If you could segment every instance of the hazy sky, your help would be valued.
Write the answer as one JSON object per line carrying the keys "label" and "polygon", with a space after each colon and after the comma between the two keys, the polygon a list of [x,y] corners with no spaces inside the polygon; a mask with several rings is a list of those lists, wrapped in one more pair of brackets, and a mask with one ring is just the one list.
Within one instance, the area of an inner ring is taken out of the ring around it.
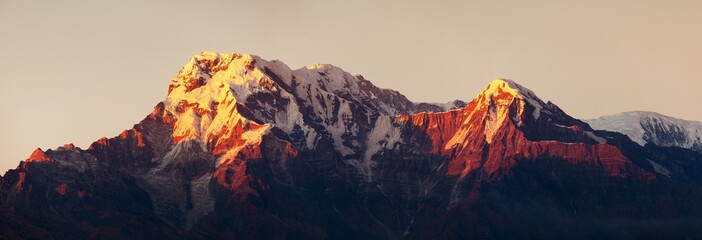
{"label": "hazy sky", "polygon": [[270,60],[280,59],[293,69],[317,63],[331,63],[355,74],[361,74],[379,86],[398,90],[414,101],[445,102],[455,99],[470,100],[495,77],[511,78],[534,91],[543,99],[552,101],[575,117],[589,118],[631,110],[648,110],[687,119],[702,120],[700,102],[702,59],[702,1],[649,1],[645,0],[593,1],[400,1],[380,3],[376,1],[147,1],[60,1],[0,0],[0,105],[2,109],[0,169],[13,168],[37,147],[47,149],[71,142],[83,148],[102,136],[112,137],[141,120],[165,95],[169,81],[191,56],[204,50],[251,53]]}

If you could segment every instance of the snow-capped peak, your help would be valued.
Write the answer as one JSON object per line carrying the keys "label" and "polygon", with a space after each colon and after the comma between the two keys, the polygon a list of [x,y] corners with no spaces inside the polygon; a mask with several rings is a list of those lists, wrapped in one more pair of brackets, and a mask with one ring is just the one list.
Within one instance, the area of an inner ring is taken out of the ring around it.
{"label": "snow-capped peak", "polygon": [[527,88],[522,86],[511,80],[502,78],[498,78],[491,82],[474,100],[478,105],[485,106],[497,106],[497,111],[501,117],[498,119],[503,119],[507,113],[509,105],[517,99],[519,99],[519,105],[518,114],[522,115],[525,108],[523,104],[527,103],[534,108],[532,115],[534,119],[538,119],[541,115],[541,111],[546,104],[542,100],[537,97],[535,93]]}
{"label": "snow-capped peak", "polygon": [[199,140],[204,151],[210,139],[221,139],[220,134],[230,134],[229,130],[238,124],[245,126],[250,122],[276,128],[292,136],[296,146],[302,149],[312,149],[322,136],[330,136],[336,148],[344,155],[353,155],[352,148],[360,143],[343,136],[354,136],[361,127],[372,124],[377,116],[386,115],[391,116],[426,111],[443,111],[464,106],[462,102],[458,101],[451,104],[415,104],[398,92],[379,88],[359,75],[353,75],[338,67],[328,64],[318,64],[293,70],[278,60],[268,61],[255,55],[234,53],[203,52],[191,58],[170,83],[167,98],[163,102],[164,109],[174,117],[174,139],[178,142],[185,140]]}
{"label": "snow-capped peak", "polygon": [[501,78],[497,78],[490,83],[485,90],[482,91],[478,98],[483,98],[478,100],[486,101],[494,98],[502,94],[508,94],[515,98],[518,98],[527,101],[531,104],[536,106],[540,106],[543,102],[538,98],[534,92],[529,89],[518,84],[512,80],[508,79]]}
{"label": "snow-capped peak", "polygon": [[702,152],[702,122],[684,120],[660,114],[655,112],[637,111],[631,111],[594,119],[584,120],[592,127],[596,129],[619,132],[624,134],[642,146],[648,143],[667,147],[671,146],[691,149]]}

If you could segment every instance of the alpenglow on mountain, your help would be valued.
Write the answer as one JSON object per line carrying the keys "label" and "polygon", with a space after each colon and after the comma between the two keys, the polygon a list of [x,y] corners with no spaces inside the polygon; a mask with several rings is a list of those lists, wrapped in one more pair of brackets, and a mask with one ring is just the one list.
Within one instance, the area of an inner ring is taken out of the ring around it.
{"label": "alpenglow on mountain", "polygon": [[15,169],[0,177],[0,232],[4,238],[13,239],[470,239],[661,239],[702,237],[702,155],[690,150],[649,145],[643,146],[618,133],[597,130],[570,116],[552,102],[541,100],[534,92],[508,79],[496,79],[468,103],[459,101],[443,104],[414,103],[396,91],[378,88],[360,75],[353,75],[331,65],[319,65],[293,70],[278,60],[268,61],[250,54],[204,52],[192,58],[169,83],[167,95],[141,122],[111,138],[101,138],[84,149],[69,144],[50,150],[37,149]]}

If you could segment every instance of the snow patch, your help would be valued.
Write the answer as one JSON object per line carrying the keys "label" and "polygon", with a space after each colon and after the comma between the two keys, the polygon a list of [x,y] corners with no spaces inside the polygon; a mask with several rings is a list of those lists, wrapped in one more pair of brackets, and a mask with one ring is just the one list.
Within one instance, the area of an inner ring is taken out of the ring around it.
{"label": "snow patch", "polygon": [[365,150],[363,161],[355,164],[360,164],[364,165],[360,168],[357,167],[364,175],[369,183],[372,179],[372,172],[367,170],[372,170],[372,167],[376,165],[372,158],[383,149],[388,149],[390,150],[395,148],[396,144],[402,143],[401,136],[401,129],[395,126],[393,118],[386,116],[380,116],[376,121],[374,127],[369,134],[366,143],[366,152]]}
{"label": "snow patch", "polygon": [[648,160],[648,161],[653,167],[655,171],[656,172],[660,174],[665,176],[670,177],[671,174],[669,170],[663,166],[651,160]]}
{"label": "snow patch", "polygon": [[363,178],[364,182],[372,182],[372,178],[373,174],[372,173],[373,168],[376,166],[376,163],[371,161],[371,162],[360,161],[357,159],[348,159],[343,161],[345,162],[345,163],[357,169]]}
{"label": "snow patch", "polygon": [[308,149],[314,148],[317,136],[317,132],[313,129],[305,124],[303,116],[295,99],[293,95],[289,93],[285,92],[281,92],[281,96],[289,100],[288,104],[285,111],[280,111],[275,113],[274,120],[274,126],[280,129],[289,134],[293,133],[297,125],[303,132],[305,136],[306,140],[305,144]]}
{"label": "snow patch", "polygon": [[190,182],[191,187],[190,194],[192,201],[192,207],[185,215],[188,222],[187,225],[191,226],[198,220],[214,210],[215,203],[211,193],[209,185],[211,178],[211,174],[204,174],[203,176]]}
{"label": "snow patch", "polygon": [[607,116],[597,119],[585,120],[591,127],[598,130],[602,130],[613,131],[622,133],[626,135],[632,140],[642,146],[646,144],[646,142],[643,138],[645,132],[640,123],[641,117],[636,113],[624,113],[611,116]]}
{"label": "snow patch", "polygon": [[584,131],[584,132],[587,136],[601,144],[603,144],[607,143],[607,140],[594,134],[593,132],[588,131]]}

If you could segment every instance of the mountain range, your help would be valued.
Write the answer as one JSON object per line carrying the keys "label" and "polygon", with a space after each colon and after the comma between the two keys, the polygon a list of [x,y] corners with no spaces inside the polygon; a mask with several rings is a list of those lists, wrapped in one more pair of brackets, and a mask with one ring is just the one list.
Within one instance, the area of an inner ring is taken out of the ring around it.
{"label": "mountain range", "polygon": [[[170,82],[166,96],[143,120],[112,138],[101,138],[84,149],[69,144],[50,150],[37,149],[17,167],[0,178],[0,232],[7,239],[413,239],[596,239],[669,239],[702,237],[702,155],[686,140],[662,145],[671,129],[688,129],[686,125],[650,125],[655,131],[640,139],[621,128],[610,128],[611,124],[592,124],[573,118],[553,103],[541,100],[534,92],[509,79],[496,79],[468,103],[458,100],[446,104],[414,103],[396,91],[378,88],[360,75],[353,75],[331,65],[316,65],[294,70],[278,60],[269,61],[250,54],[204,52],[191,58]],[[618,130],[625,134],[595,129]]]}

